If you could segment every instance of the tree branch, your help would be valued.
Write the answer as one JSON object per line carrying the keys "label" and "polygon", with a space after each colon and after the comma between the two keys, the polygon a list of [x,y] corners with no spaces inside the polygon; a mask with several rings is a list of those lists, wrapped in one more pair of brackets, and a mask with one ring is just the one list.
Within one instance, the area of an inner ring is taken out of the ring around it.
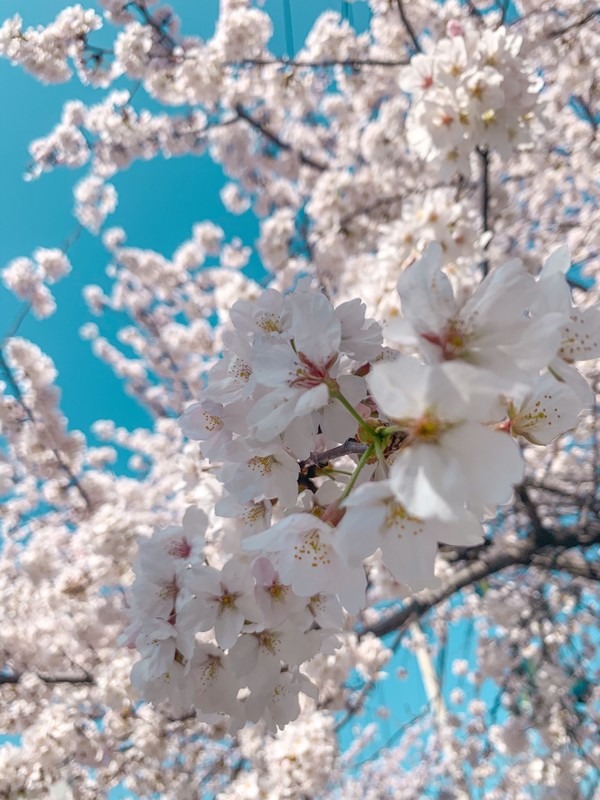
{"label": "tree branch", "polygon": [[563,550],[552,553],[541,553],[533,555],[531,563],[536,567],[550,571],[557,571],[566,572],[573,576],[595,581],[600,581],[600,565],[595,563],[588,562],[582,558],[577,558],[576,555]]}
{"label": "tree branch", "polygon": [[530,521],[534,536],[535,542],[538,546],[543,546],[551,543],[552,536],[550,531],[544,526],[539,516],[537,508],[530,497],[527,488],[522,484],[516,488],[515,492],[521,504],[525,510]]}
{"label": "tree branch", "polygon": [[[490,194],[489,177],[489,152],[487,148],[478,147],[477,151],[480,157],[482,173],[482,187],[481,204],[482,226],[484,235],[490,232],[489,215]],[[487,258],[482,261],[481,266],[484,277],[489,273],[489,261]],[[489,247],[489,241],[484,242],[484,252]]]}
{"label": "tree branch", "polygon": [[584,117],[588,123],[592,126],[593,138],[596,136],[599,124],[593,111],[590,102],[585,100],[585,98],[581,95],[575,95],[574,99],[580,107]]}
{"label": "tree branch", "polygon": [[595,17],[600,16],[600,7],[597,7],[578,20],[563,27],[555,29],[549,32],[548,37],[553,38],[559,37],[572,30],[588,23]]}
{"label": "tree branch", "polygon": [[274,58],[272,59],[242,59],[238,61],[233,61],[225,62],[225,65],[230,67],[259,66],[269,66],[278,65],[284,67],[315,68],[331,68],[337,66],[347,67],[358,69],[365,67],[395,67],[408,65],[410,59],[387,60],[379,59],[365,59],[355,58],[339,60],[337,59],[327,59],[319,61],[300,60],[291,58]]}
{"label": "tree branch", "polygon": [[152,28],[159,38],[159,42],[162,44],[167,44],[170,51],[178,46],[178,42],[164,29],[162,25],[157,22],[144,5],[136,0],[132,0],[124,6],[125,10],[129,6],[134,7],[140,14],[145,24]]}
{"label": "tree branch", "polygon": [[300,469],[313,465],[316,466],[324,466],[330,461],[348,454],[362,454],[368,449],[368,445],[357,441],[353,439],[347,439],[343,444],[326,451],[318,452],[312,452],[308,458],[300,463]]}
{"label": "tree branch", "polygon": [[[36,673],[37,677],[43,682],[48,685],[60,684],[87,685],[95,685],[95,678],[87,671],[79,675],[57,673],[55,674]],[[4,674],[0,673],[0,685],[8,684],[15,685],[19,683],[24,673],[20,673]]]}
{"label": "tree branch", "polygon": [[[575,547],[586,547],[600,543],[600,524],[596,523],[582,528],[566,528],[555,531],[544,529],[550,542],[542,547],[530,538],[511,543],[503,541],[483,551],[480,557],[459,570],[438,588],[425,590],[412,597],[402,608],[393,612],[379,621],[365,627],[359,632],[359,636],[371,633],[380,637],[393,632],[404,633],[410,625],[457,592],[509,567],[534,565],[539,555],[539,565],[547,569],[560,568],[561,561],[570,568],[577,569],[575,563],[569,560],[564,561],[563,552],[567,549]],[[582,576],[595,579],[595,567]],[[559,548],[559,555],[552,552],[552,547]],[[557,567],[550,567],[549,563],[555,563]]]}
{"label": "tree branch", "polygon": [[302,164],[321,171],[327,170],[327,165],[318,162],[301,152],[296,151],[289,143],[283,141],[274,133],[267,128],[248,113],[241,104],[236,104],[235,110],[239,117],[245,121],[253,128],[259,132],[266,138],[282,150],[296,154]]}
{"label": "tree branch", "polygon": [[[36,425],[37,421],[32,410],[25,401],[20,387],[0,347],[0,368],[4,372],[8,382],[12,389],[16,398],[23,410],[27,418],[32,424]],[[71,468],[63,458],[59,448],[52,446],[48,448],[54,456],[59,467],[68,476],[71,485],[75,487],[84,501],[88,511],[92,511],[93,505],[90,497]]]}
{"label": "tree branch", "polygon": [[418,39],[416,32],[406,14],[404,7],[403,0],[396,0],[399,13],[401,20],[409,36],[417,53],[422,53],[423,51]]}

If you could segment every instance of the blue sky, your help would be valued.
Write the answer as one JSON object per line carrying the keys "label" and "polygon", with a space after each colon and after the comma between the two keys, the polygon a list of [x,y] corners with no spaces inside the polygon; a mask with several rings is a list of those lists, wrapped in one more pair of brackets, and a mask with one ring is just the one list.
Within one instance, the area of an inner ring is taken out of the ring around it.
{"label": "blue sky", "polygon": [[[22,180],[29,161],[28,145],[31,140],[47,134],[59,120],[63,102],[76,96],[87,102],[99,102],[106,92],[80,86],[76,80],[66,85],[44,86],[0,58],[0,105],[6,112],[0,131],[0,185],[0,268],[16,256],[28,256],[37,246],[58,247],[74,232],[72,186],[86,171],[58,170],[29,183]],[[88,432],[92,422],[100,418],[111,418],[130,429],[150,423],[148,415],[135,401],[124,394],[109,368],[91,356],[89,343],[80,341],[77,329],[90,318],[80,292],[88,282],[109,286],[104,273],[108,257],[99,241],[85,232],[69,251],[74,270],[69,277],[54,287],[59,310],[52,318],[39,322],[30,314],[19,333],[41,344],[57,365],[63,396],[63,407],[72,427]],[[223,182],[222,171],[207,158],[187,157],[136,163],[113,180],[119,192],[119,208],[108,220],[108,225],[122,225],[127,231],[129,245],[157,250],[168,256],[190,234],[193,222],[210,219],[221,225],[229,236],[239,235],[248,245],[255,241],[258,227],[249,213],[243,218],[229,216],[221,203],[218,192]],[[182,32],[208,38],[213,32],[218,10],[218,0],[176,0],[172,4],[182,21]],[[0,20],[19,12],[27,25],[48,24],[67,2],[58,0],[0,0]],[[337,0],[304,0],[290,3],[294,45],[298,48],[315,18],[326,9],[342,10],[344,4]],[[286,54],[285,0],[267,0],[265,7],[274,21],[275,33],[271,48],[278,54]],[[20,305],[6,290],[0,287],[0,338],[10,329]],[[357,24],[364,26],[368,13],[366,3],[353,4],[352,12]],[[100,320],[101,331],[108,336],[117,328],[117,319]],[[136,99],[138,108],[149,104],[141,91]],[[85,6],[98,7],[93,1]]]}

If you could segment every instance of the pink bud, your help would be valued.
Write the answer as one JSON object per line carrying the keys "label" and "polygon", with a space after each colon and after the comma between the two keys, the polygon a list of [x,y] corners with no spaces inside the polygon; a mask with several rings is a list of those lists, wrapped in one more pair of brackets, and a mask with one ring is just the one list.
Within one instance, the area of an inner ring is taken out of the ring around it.
{"label": "pink bud", "polygon": [[446,29],[447,35],[451,37],[462,36],[464,32],[461,22],[458,19],[448,21]]}

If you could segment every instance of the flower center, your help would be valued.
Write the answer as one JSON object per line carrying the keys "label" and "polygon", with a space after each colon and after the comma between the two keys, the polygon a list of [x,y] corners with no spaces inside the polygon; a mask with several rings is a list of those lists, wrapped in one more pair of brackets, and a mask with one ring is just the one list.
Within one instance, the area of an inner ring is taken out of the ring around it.
{"label": "flower center", "polygon": [[312,361],[300,351],[298,355],[299,366],[296,368],[295,375],[290,382],[290,386],[295,386],[310,389],[325,383],[333,390],[338,386],[329,375],[329,370],[335,362],[337,356],[333,355],[324,364],[319,364]]}
{"label": "flower center", "polygon": [[419,442],[432,443],[437,442],[446,428],[445,424],[430,412],[426,412],[422,417],[411,421],[409,432],[409,441],[414,442]]}
{"label": "flower center", "polygon": [[168,554],[173,557],[185,559],[189,557],[192,549],[191,544],[184,538],[177,540],[173,540],[168,547]]}

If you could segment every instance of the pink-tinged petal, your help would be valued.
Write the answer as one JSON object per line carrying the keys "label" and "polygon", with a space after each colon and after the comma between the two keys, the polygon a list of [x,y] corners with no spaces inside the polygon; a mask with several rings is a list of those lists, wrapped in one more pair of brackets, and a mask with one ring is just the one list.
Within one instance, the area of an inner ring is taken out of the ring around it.
{"label": "pink-tinged petal", "polygon": [[234,672],[239,677],[248,675],[255,669],[258,662],[259,652],[259,643],[255,636],[250,634],[242,634],[235,643],[229,654]]}
{"label": "pink-tinged petal", "polygon": [[[384,503],[372,504],[367,503],[363,505],[354,505],[348,509],[337,529],[336,548],[343,560],[354,566],[358,566],[378,548],[380,538],[377,534],[384,525],[386,510]],[[351,495],[358,494],[363,487],[359,487]],[[365,488],[376,484],[364,484]]]}
{"label": "pink-tinged petal", "polygon": [[403,318],[399,318],[392,321],[385,326],[385,339],[395,344],[410,347],[415,347],[419,346],[422,340],[415,330],[412,323],[408,320]]}
{"label": "pink-tinged petal", "polygon": [[277,576],[277,573],[271,562],[266,557],[259,557],[252,563],[252,573],[256,580],[257,584],[262,586],[271,584]]}
{"label": "pink-tinged petal", "polygon": [[340,630],[344,622],[344,612],[339,599],[336,595],[320,593],[311,598],[310,607],[316,621],[323,628],[330,628],[333,630]]}
{"label": "pink-tinged petal", "polygon": [[269,529],[261,533],[249,537],[244,540],[242,545],[244,550],[252,552],[252,551],[277,552],[279,551],[282,539],[280,530],[274,526]]}
{"label": "pink-tinged petal", "polygon": [[248,415],[248,423],[254,436],[260,441],[266,442],[272,440],[286,428],[294,418],[298,393],[289,391],[272,392],[258,400]]}
{"label": "pink-tinged petal", "polygon": [[180,427],[185,436],[192,439],[203,439],[215,432],[222,430],[224,425],[223,420],[219,413],[222,409],[221,405],[214,403],[201,403],[197,402],[186,408],[183,414],[178,421]]}
{"label": "pink-tinged petal", "polygon": [[366,605],[366,595],[367,581],[365,572],[362,566],[354,568],[349,568],[345,565],[340,565],[340,576],[336,585],[335,589],[344,607],[352,614],[356,614]]}
{"label": "pink-tinged petal", "polygon": [[290,376],[293,372],[296,361],[296,357],[294,351],[288,342],[274,342],[267,340],[256,344],[252,362],[253,372],[258,382],[264,386],[275,388],[287,385]]}
{"label": "pink-tinged petal", "polygon": [[282,437],[284,446],[292,452],[297,459],[306,459],[309,457],[317,427],[312,417],[308,416],[294,418],[283,432]]}
{"label": "pink-tinged petal", "polygon": [[537,285],[535,280],[524,268],[520,260],[514,259],[491,271],[487,277],[481,282],[473,294],[465,304],[461,312],[461,318],[481,326],[482,331],[510,329],[512,323],[520,323],[537,293]]}
{"label": "pink-tinged petal", "polygon": [[186,510],[183,517],[182,526],[186,534],[193,537],[203,537],[205,533],[209,523],[208,517],[204,511],[194,506],[190,506]]}

